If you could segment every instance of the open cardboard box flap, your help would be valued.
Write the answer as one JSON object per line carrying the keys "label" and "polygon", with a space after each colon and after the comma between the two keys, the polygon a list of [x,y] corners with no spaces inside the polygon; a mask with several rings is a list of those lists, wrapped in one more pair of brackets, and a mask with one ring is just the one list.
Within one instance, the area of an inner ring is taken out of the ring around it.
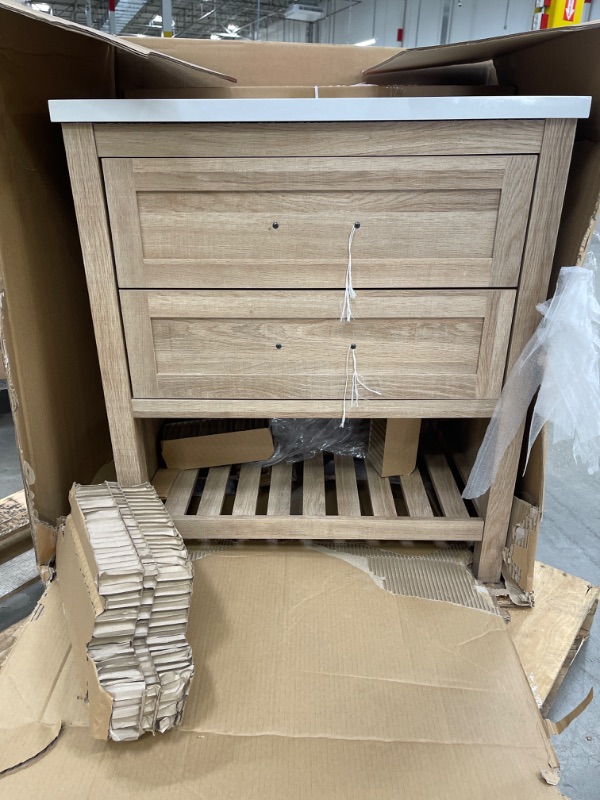
{"label": "open cardboard box flap", "polygon": [[[110,796],[116,799],[143,795],[148,798],[223,797],[363,800],[366,796],[393,800],[442,797],[463,800],[532,800],[557,797],[558,764],[542,718],[501,616],[444,602],[396,595],[382,588],[369,572],[335,556],[294,546],[244,546],[209,554],[195,561],[194,594],[187,636],[194,650],[196,673],[181,729],[126,745],[94,740],[86,729],[88,717],[62,611],[61,578],[51,584],[0,674],[0,740],[12,745],[1,752],[2,786],[5,796],[54,798]],[[54,743],[41,757],[19,769],[11,769]]]}
{"label": "open cardboard box flap", "polygon": [[[224,72],[238,76],[246,88],[276,81],[283,86],[358,84],[372,63],[393,56],[413,67],[473,59],[465,54],[474,43],[397,54],[396,49],[247,42],[151,39],[157,52],[9,2],[0,0],[0,188],[3,212],[0,218],[0,328],[9,362],[8,379],[38,561],[47,565],[54,556],[57,519],[68,512],[67,494],[73,482],[90,483],[101,464],[110,460],[110,442],[86,286],[60,127],[50,124],[46,102],[52,98],[99,98],[119,96],[125,92],[168,95],[204,87],[208,92],[231,84],[221,78]],[[592,123],[583,120],[582,125],[596,125],[598,116],[600,28],[593,24],[558,32],[544,32],[477,43],[477,58],[493,59],[520,91],[593,94]],[[600,144],[591,138],[577,142],[557,252],[557,265],[578,263],[589,235],[600,188]],[[553,63],[556,46],[563,49]]]}

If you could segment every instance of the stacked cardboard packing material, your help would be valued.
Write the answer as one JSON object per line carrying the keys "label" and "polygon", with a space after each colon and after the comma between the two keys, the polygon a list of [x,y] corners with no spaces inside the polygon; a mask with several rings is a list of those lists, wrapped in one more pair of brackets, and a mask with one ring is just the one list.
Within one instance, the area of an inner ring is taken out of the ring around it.
{"label": "stacked cardboard packing material", "polygon": [[96,612],[92,639],[87,644],[87,657],[93,661],[100,687],[113,699],[108,735],[115,741],[135,740],[145,732],[164,732],[180,723],[193,672],[192,653],[186,634],[192,587],[192,567],[182,539],[153,489],[148,485],[125,489],[114,483],[106,483],[96,486],[74,486],[71,492],[72,515],[67,524],[68,532],[75,540],[81,571]]}

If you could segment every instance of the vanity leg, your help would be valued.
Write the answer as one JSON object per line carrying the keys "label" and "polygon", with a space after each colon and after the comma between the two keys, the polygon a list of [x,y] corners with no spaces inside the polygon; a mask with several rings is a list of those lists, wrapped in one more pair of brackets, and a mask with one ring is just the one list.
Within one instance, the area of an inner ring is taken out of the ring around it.
{"label": "vanity leg", "polygon": [[133,486],[149,479],[144,442],[147,424],[133,416],[127,359],[122,329],[103,183],[92,124],[78,124],[64,127],[63,132],[88,288],[109,425],[118,480],[125,486]]}

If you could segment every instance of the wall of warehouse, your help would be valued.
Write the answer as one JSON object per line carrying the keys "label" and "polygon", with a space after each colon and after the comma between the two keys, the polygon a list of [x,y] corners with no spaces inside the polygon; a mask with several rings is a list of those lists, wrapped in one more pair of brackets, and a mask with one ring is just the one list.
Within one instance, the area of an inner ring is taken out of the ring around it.
{"label": "wall of warehouse", "polygon": [[[306,42],[312,40],[323,43],[350,44],[376,38],[376,45],[413,47],[483,38],[530,30],[534,8],[534,0],[360,0],[328,0],[324,5],[325,19],[314,25],[286,20],[265,24],[261,38],[276,41]],[[589,19],[600,19],[600,0],[592,0]],[[398,29],[404,29],[403,43],[397,41]]]}

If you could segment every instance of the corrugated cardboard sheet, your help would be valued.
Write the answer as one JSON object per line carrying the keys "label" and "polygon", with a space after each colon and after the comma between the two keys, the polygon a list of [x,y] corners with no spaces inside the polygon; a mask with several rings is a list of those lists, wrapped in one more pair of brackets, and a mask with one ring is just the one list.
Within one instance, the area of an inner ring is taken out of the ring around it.
{"label": "corrugated cardboard sheet", "polygon": [[371,575],[342,559],[299,546],[264,546],[217,551],[194,562],[195,586],[188,633],[197,667],[182,729],[127,745],[95,741],[88,734],[86,704],[76,695],[73,662],[61,608],[60,585],[53,582],[43,599],[35,620],[27,626],[0,675],[0,767],[6,769],[54,742],[40,757],[0,778],[0,792],[7,797],[166,798],[325,799],[432,800],[535,800],[560,796],[543,778],[556,779],[557,762],[535,702],[502,618],[492,613],[442,602],[398,595],[382,589]]}

